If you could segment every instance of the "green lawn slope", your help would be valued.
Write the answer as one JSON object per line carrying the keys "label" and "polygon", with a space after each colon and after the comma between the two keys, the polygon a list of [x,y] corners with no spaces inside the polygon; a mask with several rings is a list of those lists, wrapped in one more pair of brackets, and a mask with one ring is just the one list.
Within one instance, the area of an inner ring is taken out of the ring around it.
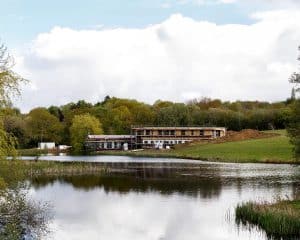
{"label": "green lawn slope", "polygon": [[294,162],[293,153],[293,146],[290,144],[289,139],[286,135],[284,131],[276,131],[279,135],[274,137],[258,139],[219,143],[197,144],[189,146],[174,150],[173,154],[194,158],[202,158],[214,160],[220,160],[228,162]]}
{"label": "green lawn slope", "polygon": [[275,136],[257,139],[224,142],[220,143],[194,143],[187,145],[179,146],[171,150],[147,150],[136,152],[113,151],[100,153],[100,154],[136,156],[145,157],[170,157],[216,161],[224,162],[257,163],[298,163],[293,156],[293,147],[290,143],[285,130],[278,130],[276,131],[265,131],[268,133],[276,133]]}

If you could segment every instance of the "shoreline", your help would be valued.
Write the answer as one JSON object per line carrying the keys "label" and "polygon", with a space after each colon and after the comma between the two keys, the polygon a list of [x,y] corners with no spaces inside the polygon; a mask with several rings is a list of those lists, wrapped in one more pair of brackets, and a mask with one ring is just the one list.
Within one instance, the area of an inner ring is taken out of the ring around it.
{"label": "shoreline", "polygon": [[[284,164],[299,165],[300,163],[299,161],[295,160],[290,160],[286,161],[278,159],[272,159],[274,160],[268,159],[264,160],[254,159],[243,160],[231,159],[213,158],[201,157],[202,156],[197,157],[184,155],[178,155],[167,153],[151,153],[144,151],[136,152],[132,152],[110,151],[105,151],[101,152],[92,153],[91,156],[119,156],[140,157],[162,158],[164,158],[185,159],[186,160],[195,160],[208,162],[221,163],[236,163],[243,164],[243,163],[247,164],[251,163],[256,164]],[[86,155],[89,156],[91,155]]]}

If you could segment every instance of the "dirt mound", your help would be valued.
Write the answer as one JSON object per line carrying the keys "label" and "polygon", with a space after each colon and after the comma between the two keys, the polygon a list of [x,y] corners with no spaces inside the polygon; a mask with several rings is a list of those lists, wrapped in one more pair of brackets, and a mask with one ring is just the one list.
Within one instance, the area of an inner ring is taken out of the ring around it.
{"label": "dirt mound", "polygon": [[225,137],[219,140],[226,141],[238,141],[251,139],[255,139],[271,137],[277,135],[272,133],[267,133],[252,129],[245,129],[238,132],[234,131],[227,131],[227,133]]}

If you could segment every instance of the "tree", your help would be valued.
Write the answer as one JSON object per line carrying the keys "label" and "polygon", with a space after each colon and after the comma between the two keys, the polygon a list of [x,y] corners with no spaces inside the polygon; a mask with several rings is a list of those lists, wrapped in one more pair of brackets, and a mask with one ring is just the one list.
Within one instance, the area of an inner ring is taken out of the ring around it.
{"label": "tree", "polygon": [[3,122],[4,126],[4,130],[9,134],[10,134],[15,137],[18,142],[18,145],[22,147],[24,147],[27,141],[26,130],[26,124],[24,119],[19,115],[6,115],[4,118]]}
{"label": "tree", "polygon": [[36,108],[36,109],[31,110],[26,119],[27,133],[28,137],[31,138],[33,144],[35,144],[40,141],[49,141],[60,142],[61,140],[62,125],[56,117],[48,112],[47,109],[43,108]]}
{"label": "tree", "polygon": [[[291,139],[291,141],[294,146],[295,151],[295,155],[297,159],[300,159],[300,99],[296,98],[293,103],[292,109],[287,130]],[[300,80],[300,73],[293,73],[290,79],[289,79],[291,83],[295,84],[295,89],[296,91],[300,91],[300,86],[299,88]],[[300,55],[298,59],[300,62]],[[300,52],[300,48],[299,46],[299,50]]]}
{"label": "tree", "polygon": [[[11,97],[19,94],[19,86],[21,82],[26,81],[10,69],[14,64],[13,58],[9,55],[6,47],[2,43],[0,46],[0,110],[7,106],[11,105]],[[15,148],[14,150],[15,143],[15,139],[9,134],[4,130],[3,119],[3,115],[2,117],[0,113],[0,160],[5,158],[8,155],[15,153]]]}
{"label": "tree", "polygon": [[291,141],[294,146],[295,151],[295,155],[297,159],[300,159],[300,101],[299,99],[294,102],[291,113],[288,126],[288,132],[291,139]]}
{"label": "tree", "polygon": [[11,70],[14,64],[14,62],[13,58],[9,55],[6,47],[2,44],[1,46],[0,44],[0,107],[6,106],[10,104],[11,102],[11,97],[15,96],[20,94],[19,87],[21,83],[27,81],[21,77],[17,74]]}
{"label": "tree", "polygon": [[[16,143],[15,139],[12,133],[8,133],[4,130],[3,117],[7,116],[8,110],[3,108],[11,105],[11,99],[12,97],[20,94],[19,88],[20,82],[26,81],[10,69],[13,65],[13,60],[7,52],[7,50],[4,45],[0,45],[0,200],[0,239],[17,239],[34,238],[35,235],[39,240],[42,237],[42,233],[46,232],[48,220],[43,210],[36,204],[30,200],[27,199],[27,193],[20,183],[21,177],[24,173],[22,168],[21,161],[8,161],[6,156],[17,156],[15,147]],[[6,126],[13,126],[10,123]]]}
{"label": "tree", "polygon": [[[291,76],[289,80],[290,82],[291,83],[295,85],[295,87],[294,88],[296,92],[299,92],[300,90],[300,72],[296,73],[298,72],[294,72]],[[298,60],[300,61],[300,56],[299,54]],[[300,52],[300,45],[298,49]]]}
{"label": "tree", "polygon": [[99,120],[93,116],[89,114],[84,114],[80,115],[76,115],[73,119],[72,124],[70,128],[71,142],[72,148],[73,146],[73,152],[77,153],[81,153],[84,149],[84,143],[87,137],[87,135],[92,134],[101,134],[103,133],[102,126]]}

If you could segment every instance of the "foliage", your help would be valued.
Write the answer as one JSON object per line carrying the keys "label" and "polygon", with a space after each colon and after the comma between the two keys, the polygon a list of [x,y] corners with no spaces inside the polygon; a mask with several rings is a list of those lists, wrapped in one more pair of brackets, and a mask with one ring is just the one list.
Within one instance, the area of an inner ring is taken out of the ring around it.
{"label": "foliage", "polygon": [[[293,91],[299,92],[300,90],[300,73],[294,72],[290,78],[290,80],[289,78],[290,83],[294,84],[295,86],[293,89]],[[300,60],[300,55],[298,58],[299,62]],[[299,49],[300,52],[300,45],[298,49]]]}
{"label": "foliage", "polygon": [[88,134],[101,134],[103,133],[101,124],[99,120],[89,114],[85,114],[81,115],[76,115],[73,120],[70,129],[71,138],[71,142],[73,149],[74,153],[79,153],[83,151],[84,149],[84,142]]}
{"label": "foliage", "polygon": [[[290,138],[291,136],[291,141],[294,146],[295,150],[295,155],[297,159],[300,159],[300,99],[297,99],[295,92],[300,92],[300,86],[299,88],[300,80],[300,73],[294,73],[290,78],[290,82],[295,85],[293,88],[293,94],[292,98],[294,98],[292,102],[293,103],[288,126],[288,131]],[[300,56],[299,54],[298,60],[300,61]],[[300,45],[299,47],[299,52],[300,50]]]}
{"label": "foliage", "polygon": [[8,106],[11,102],[11,97],[14,96],[19,95],[19,87],[20,83],[27,81],[14,72],[11,69],[14,64],[14,61],[12,57],[8,54],[7,49],[3,44],[1,45],[0,46],[0,107]]}
{"label": "foliage", "polygon": [[295,150],[295,154],[296,158],[300,159],[300,100],[298,99],[299,100],[295,100],[293,104],[291,113],[288,126],[288,130],[287,128],[290,138],[291,136],[291,141],[294,146]]}
{"label": "foliage", "polygon": [[38,203],[28,200],[27,195],[23,190],[17,189],[9,190],[5,191],[1,196],[0,207],[0,239],[6,239],[17,240],[26,238],[27,239],[40,239],[43,235],[47,233],[47,225],[50,219],[47,207],[43,206]]}
{"label": "foliage", "polygon": [[59,143],[61,140],[62,125],[57,118],[48,112],[47,109],[43,108],[38,108],[31,110],[25,120],[26,121],[27,133],[27,137],[31,139],[33,143],[48,141]]}
{"label": "foliage", "polygon": [[[43,207],[27,199],[27,193],[20,181],[24,179],[24,172],[19,160],[16,160],[17,152],[15,148],[16,144],[16,139],[13,134],[21,136],[22,123],[16,124],[15,119],[8,119],[5,117],[16,114],[20,116],[20,112],[14,110],[9,108],[11,101],[11,97],[19,94],[19,85],[25,80],[11,70],[13,64],[13,60],[9,55],[3,44],[0,47],[0,177],[0,240],[8,239],[17,240],[26,238],[37,239],[45,232],[47,224],[47,220]],[[6,158],[9,156],[13,157],[10,159]],[[6,132],[6,128],[11,132]]]}

